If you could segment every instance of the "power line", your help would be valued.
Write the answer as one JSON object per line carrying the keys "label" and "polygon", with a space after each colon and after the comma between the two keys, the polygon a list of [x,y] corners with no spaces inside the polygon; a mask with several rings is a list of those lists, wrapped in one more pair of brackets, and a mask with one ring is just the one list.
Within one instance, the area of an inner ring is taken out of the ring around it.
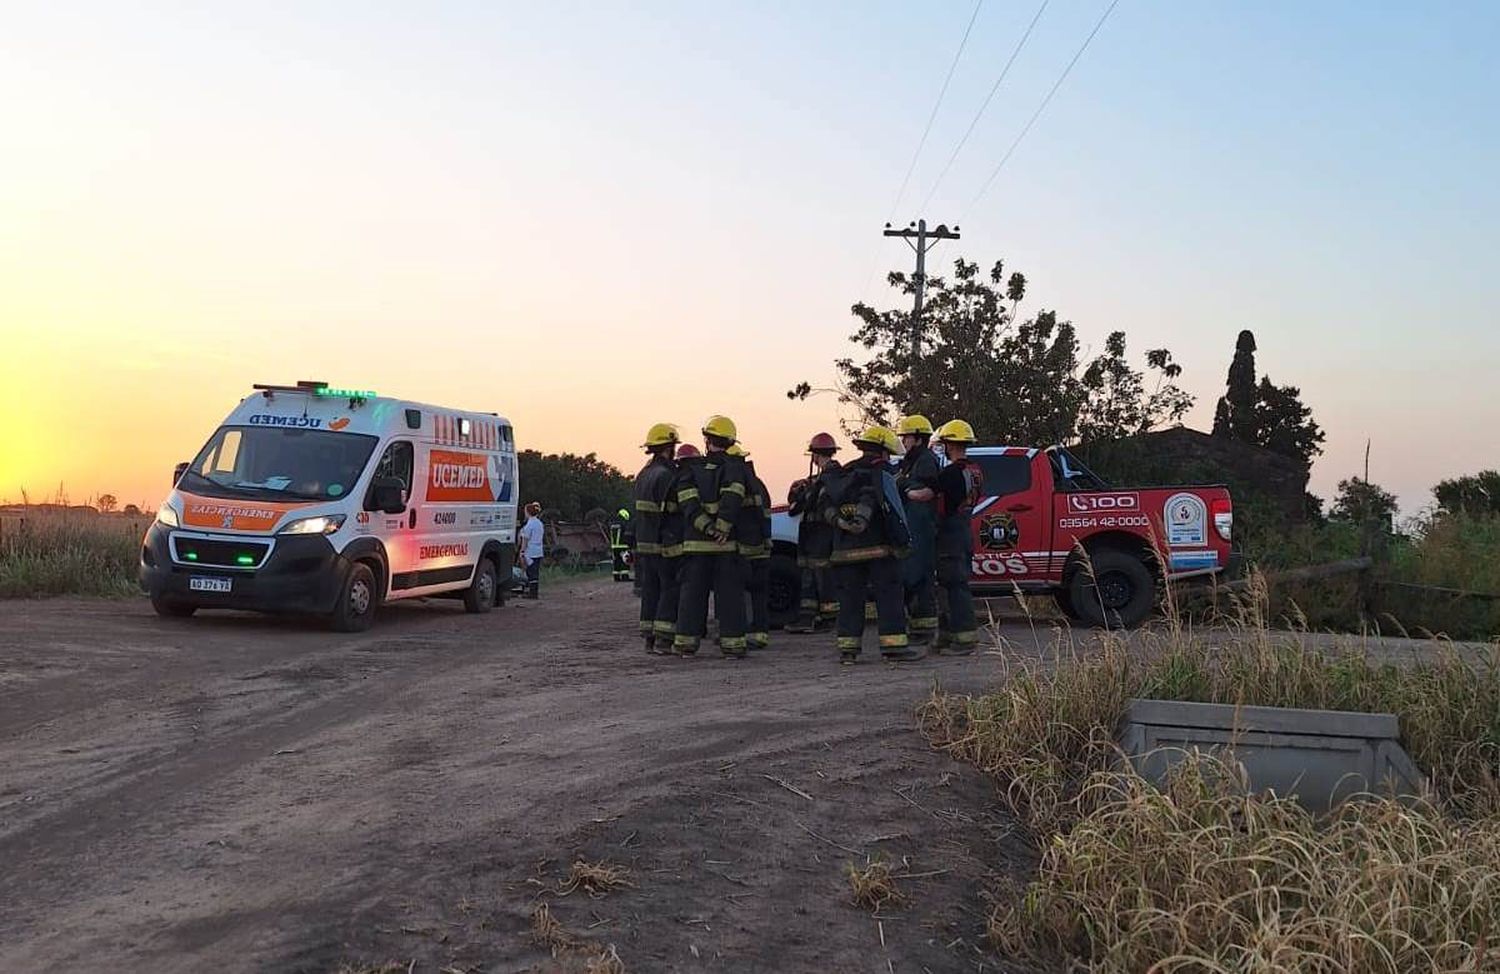
{"label": "power line", "polygon": [[1027,42],[1050,0],[1042,0],[1041,4],[975,115],[919,208],[919,212],[925,211],[971,135],[1007,76],[1009,71]]}
{"label": "power line", "polygon": [[977,0],[975,7],[929,116],[891,209],[891,219],[895,219],[895,214],[904,198],[909,182],[929,135],[952,78],[983,4],[984,0]]}
{"label": "power line", "polygon": [[964,211],[966,213],[979,203],[1003,168],[1048,105],[1071,71],[1117,5],[1120,0],[1112,0],[1094,27],[1047,94],[984,183],[978,193]]}

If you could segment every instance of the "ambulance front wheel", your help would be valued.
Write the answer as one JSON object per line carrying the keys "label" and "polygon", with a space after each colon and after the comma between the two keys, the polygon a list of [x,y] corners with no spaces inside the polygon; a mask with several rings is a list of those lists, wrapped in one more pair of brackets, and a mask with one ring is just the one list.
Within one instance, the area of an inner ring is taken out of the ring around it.
{"label": "ambulance front wheel", "polygon": [[487,613],[495,606],[498,586],[494,562],[487,557],[480,560],[470,587],[464,593],[463,600],[466,611],[470,613]]}
{"label": "ambulance front wheel", "polygon": [[196,605],[175,601],[161,595],[152,595],[150,600],[153,608],[157,615],[166,618],[185,618],[193,616],[198,609]]}
{"label": "ambulance front wheel", "polygon": [[330,620],[333,629],[342,632],[361,632],[369,629],[374,621],[379,590],[372,571],[366,564],[356,563],[351,567]]}

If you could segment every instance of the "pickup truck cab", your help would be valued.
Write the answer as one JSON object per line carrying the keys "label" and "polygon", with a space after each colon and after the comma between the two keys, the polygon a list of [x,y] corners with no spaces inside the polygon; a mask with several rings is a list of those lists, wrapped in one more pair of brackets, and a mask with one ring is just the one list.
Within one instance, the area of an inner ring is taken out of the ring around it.
{"label": "pickup truck cab", "polygon": [[[974,537],[970,581],[976,594],[1050,593],[1061,611],[1071,619],[1095,626],[1135,626],[1144,620],[1154,608],[1159,583],[1214,576],[1230,568],[1233,513],[1230,494],[1224,486],[1110,487],[1062,447],[1040,448],[990,446],[970,448],[968,455],[983,473],[983,485],[970,522]],[[796,553],[796,520],[782,510],[773,515],[773,556],[780,555],[781,572]],[[773,581],[773,596],[786,587]]]}

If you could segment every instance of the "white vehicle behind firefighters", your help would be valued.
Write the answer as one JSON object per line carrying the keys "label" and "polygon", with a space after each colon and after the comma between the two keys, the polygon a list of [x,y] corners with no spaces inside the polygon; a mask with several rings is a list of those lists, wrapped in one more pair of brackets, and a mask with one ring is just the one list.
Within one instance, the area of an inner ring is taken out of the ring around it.
{"label": "white vehicle behind firefighters", "polygon": [[517,463],[512,426],[502,417],[379,397],[374,392],[331,388],[321,382],[300,382],[294,386],[259,385],[229,415],[192,462],[177,466],[173,489],[144,538],[139,581],[159,615],[185,617],[204,607],[322,615],[341,632],[369,628],[378,604],[398,599],[442,595],[462,598],[469,612],[485,612],[501,601],[510,583],[516,531]]}

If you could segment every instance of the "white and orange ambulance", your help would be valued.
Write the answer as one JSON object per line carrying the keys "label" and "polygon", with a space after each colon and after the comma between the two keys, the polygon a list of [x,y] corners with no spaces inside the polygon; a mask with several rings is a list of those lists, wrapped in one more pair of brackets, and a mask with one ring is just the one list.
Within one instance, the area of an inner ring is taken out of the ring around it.
{"label": "white and orange ambulance", "polygon": [[291,386],[259,385],[229,415],[192,462],[177,465],[173,489],[144,538],[139,581],[159,615],[185,617],[204,607],[323,615],[341,632],[369,628],[378,605],[396,599],[442,595],[462,598],[469,612],[485,612],[504,599],[514,558],[518,482],[515,444],[511,423],[496,414],[470,412],[381,397],[373,392],[304,381]]}

